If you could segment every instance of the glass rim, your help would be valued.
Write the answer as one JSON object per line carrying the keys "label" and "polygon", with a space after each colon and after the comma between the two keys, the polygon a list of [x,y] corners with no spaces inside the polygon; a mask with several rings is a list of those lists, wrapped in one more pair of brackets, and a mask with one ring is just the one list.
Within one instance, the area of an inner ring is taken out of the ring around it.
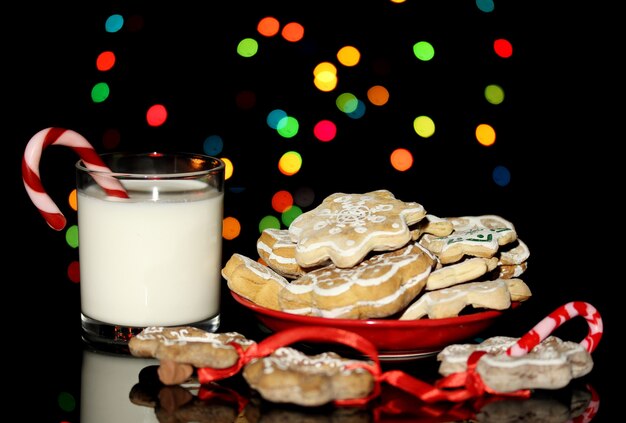
{"label": "glass rim", "polygon": [[127,178],[181,178],[198,176],[225,171],[225,161],[216,157],[200,153],[182,152],[161,152],[156,151],[152,152],[111,152],[97,155],[102,159],[115,156],[135,158],[147,157],[151,158],[166,157],[180,157],[186,159],[201,159],[208,163],[214,163],[211,167],[195,171],[178,172],[158,173],[132,172],[114,171],[108,168],[104,168],[98,165],[87,166],[84,159],[79,159],[75,164],[76,169],[83,172],[118,178],[122,177]]}

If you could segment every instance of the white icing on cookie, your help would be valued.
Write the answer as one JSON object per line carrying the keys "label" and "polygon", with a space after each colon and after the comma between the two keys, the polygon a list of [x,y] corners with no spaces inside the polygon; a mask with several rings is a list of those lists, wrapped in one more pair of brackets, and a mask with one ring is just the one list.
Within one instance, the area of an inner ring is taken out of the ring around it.
{"label": "white icing on cookie", "polygon": [[236,342],[242,345],[250,345],[255,342],[243,338],[240,334],[235,332],[217,333],[206,332],[198,329],[185,327],[178,328],[174,328],[155,326],[151,326],[143,329],[140,333],[136,335],[137,339],[144,340],[157,340],[166,345],[184,344],[197,342],[204,343],[209,343],[216,347],[224,347],[233,348],[227,343]]}
{"label": "white icing on cookie", "polygon": [[421,220],[426,214],[423,206],[414,202],[404,202],[396,199],[390,191],[380,190],[364,194],[349,194],[337,193],[329,196],[316,208],[297,217],[290,225],[289,232],[292,241],[296,243],[296,261],[303,267],[313,266],[330,259],[338,267],[352,267],[362,260],[369,251],[391,250],[402,247],[412,238],[408,226]]}
{"label": "white icing on cookie", "polygon": [[423,288],[435,262],[434,256],[417,243],[412,243],[402,249],[376,255],[354,267],[346,269],[331,265],[311,271],[287,285],[279,292],[279,302],[282,310],[291,313],[336,318],[363,318],[360,311],[367,308],[369,317],[383,317],[394,313],[411,301]]}

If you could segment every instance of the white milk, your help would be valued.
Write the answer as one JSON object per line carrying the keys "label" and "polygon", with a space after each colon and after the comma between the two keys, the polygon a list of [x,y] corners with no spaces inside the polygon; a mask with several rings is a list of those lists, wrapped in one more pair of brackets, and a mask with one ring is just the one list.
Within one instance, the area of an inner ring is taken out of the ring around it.
{"label": "white milk", "polygon": [[[91,186],[89,195],[78,192],[78,215],[81,310],[87,317],[114,325],[143,327],[153,325],[169,326],[193,323],[213,317],[219,313],[221,266],[223,194],[215,191],[198,193],[198,187],[206,186],[198,181],[123,181],[131,199],[105,199],[97,186]],[[158,195],[151,189],[158,185],[159,202],[151,200]]]}

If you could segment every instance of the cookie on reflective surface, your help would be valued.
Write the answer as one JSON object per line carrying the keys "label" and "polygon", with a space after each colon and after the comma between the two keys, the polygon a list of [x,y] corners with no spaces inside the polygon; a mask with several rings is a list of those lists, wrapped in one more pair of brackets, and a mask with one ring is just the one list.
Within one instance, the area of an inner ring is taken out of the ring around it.
{"label": "cookie on reflective surface", "polygon": [[337,267],[346,268],[354,266],[360,262],[372,251],[386,251],[398,249],[406,245],[413,238],[409,226],[415,224],[425,217],[426,212],[423,206],[415,202],[405,202],[398,199],[388,190],[379,190],[361,194],[336,193],[327,197],[315,208],[298,216],[289,226],[289,233],[292,240],[297,244],[295,256],[299,266],[308,267],[319,265],[331,260]]}
{"label": "cookie on reflective surface", "polygon": [[282,347],[277,349],[269,356],[252,360],[244,367],[243,376],[250,386],[257,391],[266,400],[277,403],[290,403],[305,406],[320,406],[336,400],[354,399],[367,397],[374,390],[375,383],[373,375],[363,368],[354,365],[365,361],[344,358],[332,351],[310,356],[290,347]]}
{"label": "cookie on reflective surface", "polygon": [[440,363],[439,373],[444,376],[463,371],[467,369],[467,360],[473,351],[486,351],[487,353],[480,358],[476,366],[476,370],[486,385],[497,392],[510,392],[522,389],[558,389],[567,385],[572,379],[581,377],[589,373],[593,367],[593,361],[590,353],[579,343],[564,341],[554,336],[548,336],[527,353],[520,356],[511,356],[506,353],[510,346],[516,343],[519,338],[497,336],[488,339],[479,344],[455,344],[447,346],[437,355],[437,359]]}

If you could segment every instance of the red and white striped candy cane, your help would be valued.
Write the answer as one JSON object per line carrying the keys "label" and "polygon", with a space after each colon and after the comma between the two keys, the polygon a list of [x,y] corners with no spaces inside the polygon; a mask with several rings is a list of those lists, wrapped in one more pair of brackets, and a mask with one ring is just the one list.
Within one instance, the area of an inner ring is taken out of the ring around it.
{"label": "red and white striped candy cane", "polygon": [[[49,226],[56,230],[61,230],[65,227],[66,219],[54,202],[45,191],[40,179],[39,166],[42,152],[48,145],[62,145],[70,147],[78,154],[87,168],[94,171],[111,172],[100,158],[93,147],[83,136],[72,130],[51,127],[40,131],[31,138],[26,146],[22,162],[22,171],[23,181],[27,192],[33,204],[37,207]],[[127,192],[117,179],[93,175],[96,182],[103,188],[107,195],[122,198],[128,198]]]}
{"label": "red and white striped candy cane", "polygon": [[589,327],[588,334],[580,344],[590,353],[596,348],[602,336],[603,330],[603,324],[601,316],[594,306],[588,303],[576,301],[567,303],[558,308],[540,322],[532,329],[522,337],[505,352],[510,356],[522,356],[531,350],[565,322],[577,316],[581,316],[586,319]]}

